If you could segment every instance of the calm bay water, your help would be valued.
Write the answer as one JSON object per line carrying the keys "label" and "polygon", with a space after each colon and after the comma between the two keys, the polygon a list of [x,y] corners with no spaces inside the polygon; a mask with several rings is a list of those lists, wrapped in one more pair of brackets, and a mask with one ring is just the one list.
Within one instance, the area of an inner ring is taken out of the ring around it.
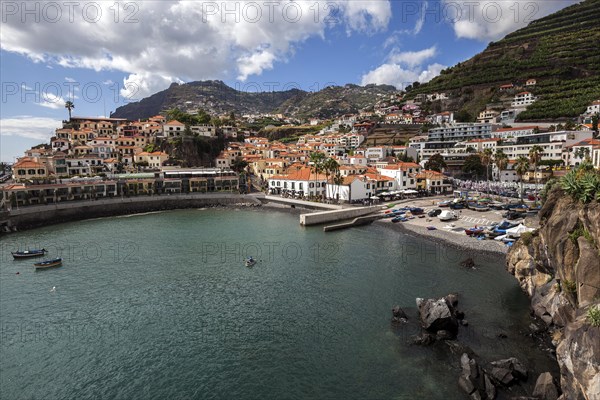
{"label": "calm bay water", "polygon": [[[378,225],[325,234],[321,228],[300,228],[297,215],[274,211],[209,209],[176,211],[69,223],[6,236],[1,240],[0,299],[0,399],[64,399],[68,398],[169,399],[199,398],[220,399],[463,399],[457,384],[458,366],[447,362],[446,355],[434,349],[408,345],[409,336],[417,332],[412,324],[398,329],[390,325],[391,308],[398,303],[412,316],[416,315],[415,298],[441,296],[455,291],[460,294],[459,308],[465,312],[470,325],[459,333],[460,340],[488,360],[517,355],[528,367],[542,372],[553,365],[521,332],[529,325],[528,300],[505,269],[503,257],[475,258],[482,268],[467,271],[458,265],[466,254],[416,238],[404,236]],[[62,268],[35,272],[31,261],[11,261],[10,250],[41,246],[64,258]],[[252,255],[260,261],[252,268],[244,267],[243,258]],[[507,333],[509,339],[495,339],[499,332]]]}

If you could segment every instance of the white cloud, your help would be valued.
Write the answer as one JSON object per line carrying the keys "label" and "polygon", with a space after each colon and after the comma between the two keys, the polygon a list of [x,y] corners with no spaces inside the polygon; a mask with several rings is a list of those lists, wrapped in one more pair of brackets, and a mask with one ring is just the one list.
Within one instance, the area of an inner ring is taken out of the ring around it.
{"label": "white cloud", "polygon": [[435,77],[446,67],[438,63],[435,63],[424,66],[424,62],[436,56],[437,52],[436,45],[432,47],[418,51],[400,52],[396,49],[389,55],[385,63],[363,75],[361,80],[361,84],[388,84],[396,87],[402,89],[416,81],[423,83],[427,82]]}
{"label": "white cloud", "polygon": [[180,79],[168,76],[163,76],[147,72],[143,72],[138,74],[131,74],[123,80],[123,87],[120,91],[121,96],[128,101],[138,101],[145,97],[164,89],[174,82],[179,83],[184,83]]}
{"label": "white cloud", "polygon": [[389,57],[389,62],[396,64],[405,64],[412,67],[413,66],[421,65],[424,61],[433,57],[437,54],[437,50],[435,46],[419,51],[398,52],[395,49]]}
{"label": "white cloud", "polygon": [[64,108],[66,102],[62,97],[50,92],[40,93],[40,101],[37,105],[48,108],[55,109],[59,109]]}
{"label": "white cloud", "polygon": [[73,78],[67,77],[65,77],[65,81],[72,83],[73,83],[77,81]]}
{"label": "white cloud", "polygon": [[458,38],[474,39],[483,41],[498,40],[507,34],[523,27],[533,20],[541,18],[575,3],[571,0],[537,1],[524,0],[504,1],[496,1],[486,0],[474,2],[457,3],[453,0],[443,0],[442,6],[445,11],[441,12],[453,26],[455,34]]}
{"label": "white cloud", "polygon": [[[63,17],[57,22],[41,20],[38,24],[30,17],[23,23],[20,15],[8,15],[0,31],[0,45],[2,50],[21,54],[39,62],[71,68],[85,68],[97,71],[114,70],[127,73],[126,82],[136,82],[140,88],[135,97],[142,97],[152,91],[166,88],[170,82],[207,79],[224,79],[237,76],[242,79],[258,75],[293,56],[295,48],[311,37],[324,37],[332,25],[342,27],[349,33],[371,33],[386,30],[392,15],[390,0],[370,1],[343,0],[335,2],[306,0],[305,1],[261,2],[246,1],[226,2],[160,1],[139,3],[138,9],[129,8],[123,13],[124,2],[119,3],[122,11],[116,23],[113,2],[94,2],[95,6],[103,7],[101,19],[93,24],[84,20],[81,8],[75,6],[74,21],[70,22],[68,10],[64,10]],[[138,21],[133,23],[124,22],[126,15]],[[233,10],[233,14],[224,12],[224,7]],[[260,6],[260,14],[256,14],[256,5]],[[131,90],[123,89],[129,94]]]}
{"label": "white cloud", "polygon": [[0,127],[3,136],[15,136],[43,141],[48,141],[50,137],[54,135],[54,129],[62,127],[62,121],[50,118],[26,116],[16,116],[9,118],[4,118],[0,119]]}

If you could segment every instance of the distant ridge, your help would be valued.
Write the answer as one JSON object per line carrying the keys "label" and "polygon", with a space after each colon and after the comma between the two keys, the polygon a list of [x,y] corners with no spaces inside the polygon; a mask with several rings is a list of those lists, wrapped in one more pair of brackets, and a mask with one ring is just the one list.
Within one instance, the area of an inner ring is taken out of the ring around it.
{"label": "distant ridge", "polygon": [[317,92],[308,92],[297,89],[293,89],[285,91],[261,92],[256,93],[240,91],[230,87],[221,81],[197,81],[183,84],[174,83],[167,89],[136,102],[120,107],[111,115],[116,118],[127,118],[131,120],[148,118],[171,108],[177,108],[188,111],[193,111],[201,108],[208,112],[215,114],[223,114],[233,112],[237,114],[282,113],[286,115],[301,117],[319,117],[326,118],[346,113],[354,113],[365,107],[372,106],[377,100],[379,96],[398,92],[395,87],[387,85],[369,85],[364,87],[349,84],[342,87],[336,86],[326,88]]}

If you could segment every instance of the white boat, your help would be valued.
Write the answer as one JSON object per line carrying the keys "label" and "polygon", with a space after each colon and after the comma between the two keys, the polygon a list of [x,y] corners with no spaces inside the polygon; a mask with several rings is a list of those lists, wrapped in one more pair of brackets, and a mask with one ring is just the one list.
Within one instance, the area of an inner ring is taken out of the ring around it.
{"label": "white boat", "polygon": [[245,266],[247,267],[251,267],[255,265],[256,264],[256,260],[255,260],[251,257],[245,260]]}

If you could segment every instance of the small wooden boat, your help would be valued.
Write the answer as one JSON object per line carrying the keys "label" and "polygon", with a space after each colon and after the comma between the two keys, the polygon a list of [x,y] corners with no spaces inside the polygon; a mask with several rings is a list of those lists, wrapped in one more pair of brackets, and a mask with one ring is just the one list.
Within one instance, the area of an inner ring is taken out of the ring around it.
{"label": "small wooden boat", "polygon": [[483,233],[483,228],[467,228],[469,229],[465,229],[465,231],[466,235],[471,236],[477,236]]}
{"label": "small wooden boat", "polygon": [[38,269],[42,269],[55,267],[63,265],[62,264],[62,258],[54,258],[56,259],[45,260],[41,262],[37,263],[34,264],[35,268]]}
{"label": "small wooden boat", "polygon": [[35,249],[33,250],[27,250],[23,251],[11,252],[12,255],[14,259],[26,258],[37,257],[45,255],[48,251],[44,249]]}
{"label": "small wooden boat", "polygon": [[247,267],[251,267],[255,265],[256,264],[256,260],[255,260],[251,257],[245,260],[245,266]]}

